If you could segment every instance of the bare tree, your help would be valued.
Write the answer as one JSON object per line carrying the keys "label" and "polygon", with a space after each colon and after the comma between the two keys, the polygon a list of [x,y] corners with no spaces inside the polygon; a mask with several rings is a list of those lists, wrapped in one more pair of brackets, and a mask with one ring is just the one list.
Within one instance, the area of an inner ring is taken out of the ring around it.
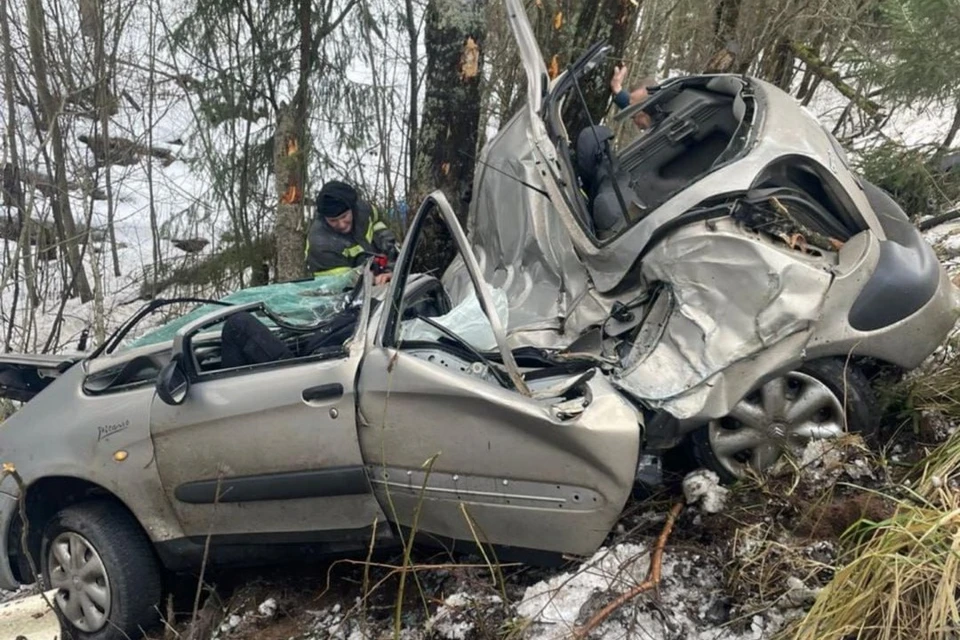
{"label": "bare tree", "polygon": [[65,247],[72,275],[72,286],[65,287],[64,296],[68,295],[71,288],[75,291],[85,303],[93,297],[82,262],[76,225],[72,214],[68,195],[66,157],[63,137],[59,122],[61,107],[56,101],[50,91],[48,84],[45,45],[46,32],[42,0],[27,0],[27,10],[30,50],[32,56],[40,108],[53,151],[54,170],[58,195],[54,204],[54,215],[60,237]]}
{"label": "bare tree", "polygon": [[427,7],[425,41],[427,54],[426,89],[418,146],[414,197],[415,201],[432,188],[441,188],[453,203],[459,203],[458,216],[464,221],[473,175],[479,127],[481,70],[485,31],[484,9],[487,0],[430,0]]}

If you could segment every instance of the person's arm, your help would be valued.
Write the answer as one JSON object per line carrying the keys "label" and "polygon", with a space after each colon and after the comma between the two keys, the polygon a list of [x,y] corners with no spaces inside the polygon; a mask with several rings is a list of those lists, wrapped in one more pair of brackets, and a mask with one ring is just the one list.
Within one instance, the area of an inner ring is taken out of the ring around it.
{"label": "person's arm", "polygon": [[371,214],[373,222],[372,228],[373,230],[372,242],[377,251],[389,256],[394,252],[398,250],[398,240],[393,232],[380,218],[379,210],[375,207],[371,207]]}
{"label": "person's arm", "polygon": [[610,84],[611,91],[614,95],[613,100],[619,109],[623,109],[630,105],[630,93],[623,88],[623,82],[626,76],[627,72],[626,66],[619,66],[614,69]]}

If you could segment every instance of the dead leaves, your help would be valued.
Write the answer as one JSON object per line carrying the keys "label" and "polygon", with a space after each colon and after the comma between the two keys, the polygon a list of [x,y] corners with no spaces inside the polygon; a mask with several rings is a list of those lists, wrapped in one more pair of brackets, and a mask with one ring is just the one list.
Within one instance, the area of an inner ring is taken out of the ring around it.
{"label": "dead leaves", "polygon": [[555,30],[560,30],[563,25],[563,11],[558,11],[555,15],[553,21],[553,26]]}

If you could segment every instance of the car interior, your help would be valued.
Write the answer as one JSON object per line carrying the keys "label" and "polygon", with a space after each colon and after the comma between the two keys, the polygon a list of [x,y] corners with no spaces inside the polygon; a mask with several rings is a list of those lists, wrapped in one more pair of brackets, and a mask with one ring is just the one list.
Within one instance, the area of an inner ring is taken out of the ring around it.
{"label": "car interior", "polygon": [[[743,148],[753,119],[754,100],[747,84],[735,76],[710,76],[689,78],[650,88],[651,97],[618,113],[614,120],[625,123],[619,128],[632,133],[630,118],[642,111],[650,117],[651,126],[633,141],[618,150],[614,128],[603,126],[587,127],[577,134],[576,146],[575,161],[569,165],[579,180],[585,194],[584,209],[588,214],[585,226],[601,241],[608,240],[643,218],[689,184],[735,158]],[[558,103],[547,115],[548,130],[563,155],[568,148],[566,126],[561,117],[562,107]]]}
{"label": "car interior", "polygon": [[[345,343],[354,334],[361,309],[356,305],[349,305],[343,311],[315,325],[308,327],[286,324],[276,315],[267,318],[273,332],[287,344],[296,357],[285,361],[252,366],[270,366],[287,364],[305,359],[324,359],[345,356]],[[119,392],[153,384],[162,368],[170,359],[170,351],[166,349],[157,352],[138,355],[113,367],[88,375],[83,384],[84,391],[91,395]],[[450,301],[439,280],[431,276],[418,276],[409,283],[404,298],[404,319],[423,315],[429,317],[439,316],[449,311]],[[192,340],[195,362],[201,375],[225,372],[220,359],[222,321],[207,328]],[[252,367],[240,367],[235,370],[247,370]],[[310,351],[305,350],[309,343]]]}

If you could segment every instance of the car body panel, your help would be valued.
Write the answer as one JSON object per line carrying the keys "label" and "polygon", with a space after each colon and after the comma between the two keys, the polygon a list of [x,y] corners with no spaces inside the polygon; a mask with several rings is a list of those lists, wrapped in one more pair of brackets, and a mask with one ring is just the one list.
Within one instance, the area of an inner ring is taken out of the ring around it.
{"label": "car body panel", "polygon": [[[92,397],[82,393],[81,386],[86,373],[82,364],[68,369],[37,398],[23,406],[0,427],[0,460],[15,467],[28,491],[40,481],[55,478],[73,478],[101,487],[129,508],[153,541],[173,540],[183,535],[175,515],[162,491],[149,432],[149,405],[154,392],[152,388],[143,388],[114,394]],[[6,497],[0,503],[0,524],[9,534],[20,491],[12,479],[6,478],[0,488]],[[0,588],[15,589],[18,585],[2,582],[12,578],[8,557],[4,554],[0,568]]]}
{"label": "car body panel", "polygon": [[[589,554],[600,545],[623,508],[635,475],[640,443],[640,416],[599,374],[577,386],[559,385],[564,394],[539,393],[536,387],[550,387],[546,380],[531,388],[507,389],[443,349],[397,344],[397,317],[403,311],[397,303],[381,311],[378,332],[371,333],[360,374],[360,442],[378,498],[392,520],[401,526],[449,539],[565,553]],[[428,197],[415,219],[397,267],[401,271],[410,262],[420,228],[430,208],[438,209],[453,235],[501,349],[501,357],[506,353],[504,334],[478,265],[448,203],[439,192]],[[505,365],[512,369],[517,365],[505,356]],[[394,281],[395,289],[403,286],[402,277]]]}
{"label": "car body panel", "polygon": [[[523,108],[485,146],[478,164],[469,216],[470,239],[487,282],[504,289],[510,302],[507,335],[510,343],[556,350],[579,349],[583,335],[601,326],[610,345],[595,341],[593,351],[599,359],[621,339],[631,342],[620,350],[633,355],[614,365],[613,382],[637,401],[693,424],[722,416],[760,381],[815,357],[875,357],[900,366],[916,366],[940,344],[960,314],[957,290],[913,226],[900,211],[895,225],[851,169],[842,149],[814,116],[783,91],[760,79],[727,75],[680,78],[662,83],[661,90],[688,82],[743,86],[755,106],[740,117],[750,124],[739,149],[694,178],[613,238],[600,242],[583,226],[577,175],[564,157],[571,143],[561,123],[555,140],[549,123],[578,70],[574,67],[551,82],[536,114]],[[791,245],[771,232],[762,237],[746,225],[717,220],[726,214],[684,222],[706,202],[758,193],[784,166],[798,170],[821,186],[830,214],[841,216],[850,235],[841,246],[813,252]],[[468,275],[456,264],[443,277],[454,303],[467,289]],[[516,9],[514,35],[522,51],[536,46],[524,12]],[[534,56],[522,56],[529,77],[539,72],[540,64]],[[659,287],[668,289],[658,310],[647,297]],[[633,320],[623,323],[613,317],[615,309],[626,305]],[[910,300],[910,309],[892,311],[884,300]],[[626,164],[637,144],[626,147],[618,157]],[[586,67],[593,63],[589,54],[578,62]]]}
{"label": "car body panel", "polygon": [[[156,447],[157,464],[165,491],[187,536],[204,535],[214,529],[219,536],[337,532],[347,535],[363,535],[376,520],[385,521],[367,480],[356,432],[354,383],[362,352],[362,342],[351,340],[344,353],[320,359],[312,357],[198,374],[188,370],[191,382],[185,401],[172,407],[155,396],[151,409],[151,431]],[[214,312],[179,329],[174,339],[174,353],[191,354],[191,338],[206,326],[226,318],[232,312],[256,309],[258,302]]]}

